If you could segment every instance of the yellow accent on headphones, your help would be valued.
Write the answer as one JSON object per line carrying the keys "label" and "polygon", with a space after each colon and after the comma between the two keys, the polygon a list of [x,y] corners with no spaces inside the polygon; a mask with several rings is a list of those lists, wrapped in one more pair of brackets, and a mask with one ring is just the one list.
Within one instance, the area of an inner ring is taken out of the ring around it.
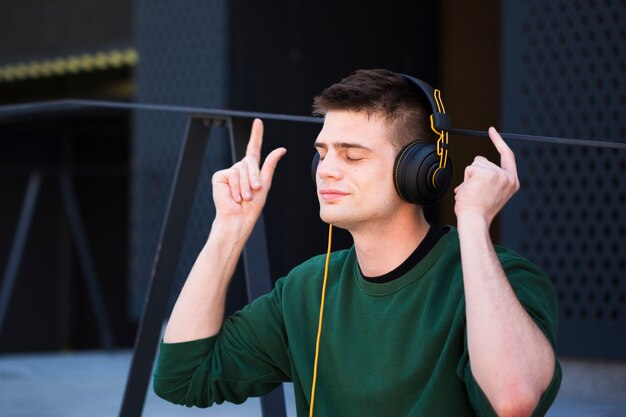
{"label": "yellow accent on headphones", "polygon": [[[437,155],[440,157],[439,166],[435,171],[431,179],[433,186],[436,187],[435,181],[436,175],[438,171],[445,168],[447,163],[448,155],[448,132],[443,130],[437,130],[434,124],[434,115],[430,114],[430,118],[431,130],[436,133],[439,137],[437,144]],[[441,97],[441,93],[439,89],[434,89],[434,97],[438,112],[445,114],[445,108],[442,101]]]}

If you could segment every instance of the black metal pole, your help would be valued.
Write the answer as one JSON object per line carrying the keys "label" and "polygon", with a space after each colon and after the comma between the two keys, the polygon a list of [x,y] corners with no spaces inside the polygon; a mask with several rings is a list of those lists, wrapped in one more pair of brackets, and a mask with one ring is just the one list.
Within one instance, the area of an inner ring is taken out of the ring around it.
{"label": "black metal pole", "polygon": [[13,242],[4,275],[0,292],[0,334],[2,331],[17,276],[22,257],[23,251],[32,221],[33,214],[41,184],[41,174],[36,171],[30,174]]}
{"label": "black metal pole", "polygon": [[68,220],[79,259],[88,293],[91,300],[94,311],[99,327],[99,333],[101,342],[105,348],[109,349],[113,347],[115,343],[103,297],[98,282],[96,271],[84,227],[78,203],[72,182],[67,173],[61,173],[59,177],[61,192],[66,210]]}
{"label": "black metal pole", "polygon": [[192,203],[212,122],[212,119],[206,119],[191,115],[189,119],[185,140],[180,154],[172,187],[167,206],[164,222],[159,240],[150,282],[135,343],[135,347],[119,416],[124,417],[136,417],[142,414],[144,403],[163,322],[167,309],[169,297],[173,283],[181,249],[188,216]]}

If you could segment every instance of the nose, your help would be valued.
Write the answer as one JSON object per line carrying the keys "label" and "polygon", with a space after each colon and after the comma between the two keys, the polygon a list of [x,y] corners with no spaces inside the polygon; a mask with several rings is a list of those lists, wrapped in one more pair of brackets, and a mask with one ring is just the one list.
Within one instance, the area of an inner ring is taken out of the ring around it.
{"label": "nose", "polygon": [[320,179],[325,180],[330,178],[335,179],[341,178],[342,174],[339,157],[336,152],[330,150],[325,154],[324,159],[320,158],[317,168],[317,175]]}

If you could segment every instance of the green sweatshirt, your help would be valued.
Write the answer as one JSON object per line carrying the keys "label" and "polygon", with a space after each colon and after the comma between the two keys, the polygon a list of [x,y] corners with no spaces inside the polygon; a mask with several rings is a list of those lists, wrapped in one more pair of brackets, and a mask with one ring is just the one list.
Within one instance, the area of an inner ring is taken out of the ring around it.
{"label": "green sweatshirt", "polygon": [[[452,227],[419,263],[404,275],[388,283],[374,283],[363,280],[353,248],[331,254],[320,354],[315,404],[315,416],[425,416],[496,416],[491,405],[472,376],[466,341],[465,308],[458,234]],[[298,416],[308,416],[318,320],[325,256],[320,256],[303,263],[277,282],[272,292],[259,298],[226,320],[219,335],[205,339],[181,343],[162,343],[154,374],[154,389],[159,396],[177,404],[204,407],[225,401],[241,403],[251,396],[264,395],[285,381],[293,381]],[[536,266],[509,250],[497,247],[498,256],[518,298],[554,347],[557,322],[556,297],[550,281]],[[561,375],[558,363],[553,379],[533,416],[544,415],[558,392]]]}

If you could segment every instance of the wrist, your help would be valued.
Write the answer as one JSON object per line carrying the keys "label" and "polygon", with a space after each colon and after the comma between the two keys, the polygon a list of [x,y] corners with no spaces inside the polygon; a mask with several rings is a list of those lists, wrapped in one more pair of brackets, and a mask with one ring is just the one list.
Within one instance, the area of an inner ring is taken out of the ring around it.
{"label": "wrist", "polygon": [[250,224],[240,217],[218,217],[217,215],[213,221],[207,243],[212,241],[221,244],[244,246],[251,233],[255,223]]}
{"label": "wrist", "polygon": [[466,230],[474,233],[479,232],[485,232],[489,233],[491,221],[483,215],[472,213],[466,213],[468,214],[458,215],[457,218],[457,228],[460,232],[461,230],[465,231]]}

